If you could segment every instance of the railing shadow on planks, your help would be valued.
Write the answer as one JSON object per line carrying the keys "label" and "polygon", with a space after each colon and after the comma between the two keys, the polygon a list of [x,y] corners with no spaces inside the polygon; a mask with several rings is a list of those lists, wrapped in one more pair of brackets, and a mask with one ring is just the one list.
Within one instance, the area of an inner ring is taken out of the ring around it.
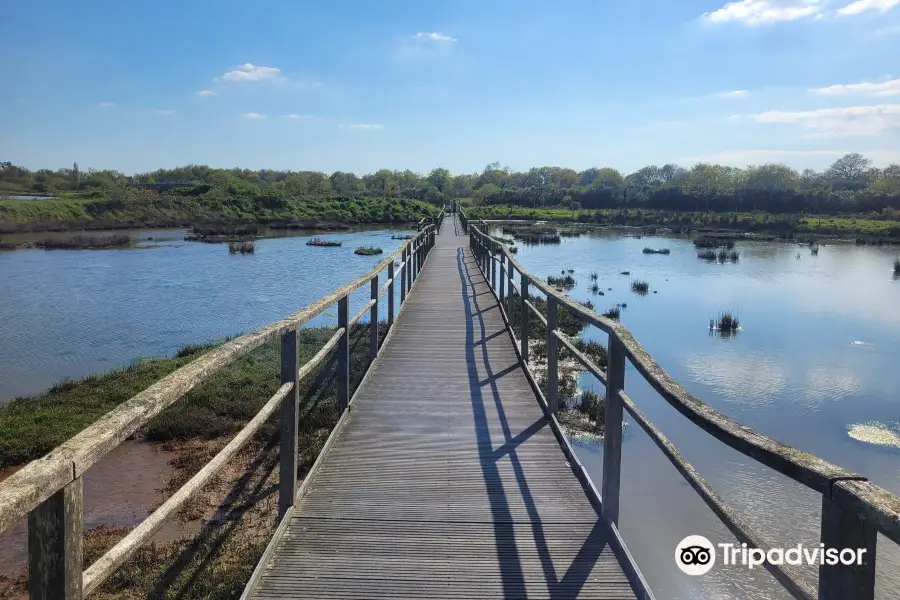
{"label": "railing shadow on planks", "polygon": [[[657,393],[687,419],[723,443],[754,460],[818,492],[822,497],[820,538],[826,548],[866,548],[862,565],[820,565],[817,586],[792,565],[764,565],[791,596],[806,600],[869,600],[874,598],[876,545],[878,532],[900,545],[900,498],[855,473],[778,442],[728,418],[689,393],[659,366],[621,323],[608,319],[576,302],[526,271],[501,242],[488,235],[486,221],[469,219],[460,208],[459,217],[481,271],[499,301],[504,320],[535,391],[557,431],[558,377],[558,352],[560,344],[606,387],[602,482],[599,497],[601,514],[618,534],[623,409],[630,414],[720,520],[742,544],[767,551],[774,546],[735,511],[684,458],[677,448],[647,417],[625,392],[625,360],[629,361]],[[593,325],[608,334],[608,367],[606,373],[575,347],[570,339],[557,328],[557,311],[560,306],[586,324]],[[528,367],[529,313],[533,313],[547,330],[548,373],[546,398]],[[535,307],[533,292],[541,292],[546,298],[546,316]],[[518,311],[519,332],[514,331],[512,310]],[[588,478],[574,453],[569,460]]]}
{"label": "railing shadow on planks", "polygon": [[[290,517],[297,494],[299,382],[321,365],[331,351],[337,348],[337,381],[339,409],[345,414],[350,402],[349,346],[351,328],[368,312],[371,324],[370,356],[374,359],[379,349],[378,330],[379,298],[387,292],[387,328],[393,326],[396,278],[399,273],[400,303],[402,307],[420,272],[445,214],[441,210],[436,217],[421,220],[418,233],[367,273],[287,317],[232,340],[204,354],[140,392],[43,457],[33,461],[0,483],[0,532],[28,515],[28,582],[30,598],[46,600],[78,600],[92,593],[144,544],[254,436],[275,412],[280,410],[280,457],[279,520],[283,523]],[[209,377],[265,343],[281,336],[281,387],[236,436],[192,478],[111,549],[83,571],[83,475],[92,465]],[[321,350],[304,365],[299,365],[299,328],[337,303],[338,329]],[[371,298],[354,317],[349,314],[349,295],[370,283]],[[387,278],[379,288],[379,274],[387,268]]]}

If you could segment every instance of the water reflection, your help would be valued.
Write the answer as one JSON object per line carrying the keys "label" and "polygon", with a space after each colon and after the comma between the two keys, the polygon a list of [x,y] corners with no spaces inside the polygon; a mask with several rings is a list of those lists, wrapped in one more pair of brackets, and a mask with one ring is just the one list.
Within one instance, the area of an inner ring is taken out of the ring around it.
{"label": "water reflection", "polygon": [[[568,294],[576,300],[592,298],[598,312],[628,301],[619,319],[667,372],[699,398],[748,427],[861,474],[896,493],[900,493],[900,470],[895,423],[900,410],[900,285],[888,276],[896,250],[850,244],[822,245],[815,257],[806,246],[769,242],[738,242],[739,263],[700,261],[691,242],[680,238],[641,239],[598,232],[554,246],[521,247],[517,260],[536,276],[557,272],[562,264],[576,265],[576,285]],[[714,570],[702,579],[684,576],[674,567],[673,549],[686,534],[701,534],[714,541],[731,542],[733,538],[639,428],[633,426],[625,440],[622,476],[622,531],[627,544],[659,597],[689,599],[732,598],[764,600],[789,597],[768,574]],[[730,449],[698,429],[664,401],[629,367],[625,382],[630,396],[737,512],[772,539],[789,545],[818,543],[821,500],[819,495]],[[881,540],[877,558],[878,599],[894,598],[900,586],[900,552],[894,543]],[[709,329],[710,317],[728,309],[741,317],[739,334],[725,339]],[[578,453],[595,482],[602,480],[602,449],[580,445]],[[634,279],[646,280],[657,294],[636,296],[629,287]],[[643,255],[644,246],[671,248],[669,256]],[[590,274],[596,270],[604,296],[592,296]],[[605,335],[591,327],[584,336],[605,342]]]}

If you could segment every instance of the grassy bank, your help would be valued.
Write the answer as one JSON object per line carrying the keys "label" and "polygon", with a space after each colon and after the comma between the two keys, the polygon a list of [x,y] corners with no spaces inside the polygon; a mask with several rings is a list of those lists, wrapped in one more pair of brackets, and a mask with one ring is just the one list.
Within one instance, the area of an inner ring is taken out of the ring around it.
{"label": "grassy bank", "polygon": [[535,210],[530,208],[509,206],[478,206],[467,209],[468,217],[475,219],[497,219],[538,220],[585,223],[606,226],[628,226],[650,228],[664,227],[679,232],[732,231],[790,238],[796,235],[810,234],[822,237],[868,237],[900,241],[900,221],[880,218],[870,218],[875,215],[833,215],[818,217],[811,217],[807,215],[773,214],[762,212],[723,213],[709,212],[683,212],[643,209],[607,209],[574,211],[563,208],[543,208]]}
{"label": "grassy bank", "polygon": [[[209,349],[211,344],[184,347],[175,357],[144,360],[128,367],[81,379],[61,381],[43,395],[12,399],[0,408],[0,468],[19,465],[42,456],[92,423],[107,412]],[[138,435],[152,441],[210,439],[235,433],[254,415],[280,386],[280,345],[274,342],[260,347],[209,379],[151,421]],[[329,366],[301,383],[301,396],[321,404],[334,397],[333,367]],[[351,358],[351,377],[356,385],[368,363],[368,325],[360,325],[354,332],[354,353]],[[301,361],[306,361],[315,354],[334,332],[329,329],[303,329],[301,333]]]}
{"label": "grassy bank", "polygon": [[[238,598],[266,546],[277,523],[278,455],[278,412],[259,433],[189,504],[178,516],[184,521],[200,521],[200,531],[196,536],[144,546],[94,594],[99,599],[144,599],[221,600]],[[278,341],[264,345],[206,381],[144,427],[139,436],[164,443],[175,452],[176,473],[162,492],[166,498],[204,466],[278,389],[280,376],[280,347]],[[43,395],[12,400],[0,409],[0,459],[5,467],[36,459],[137,392],[212,348],[210,344],[184,347],[175,357],[147,360],[126,368],[80,380],[62,382]],[[336,399],[336,357],[333,351],[322,365],[300,383],[301,407],[299,418],[299,477],[305,477],[339,417]],[[85,568],[127,534],[130,528],[101,526],[85,532]],[[368,364],[369,324],[362,324],[352,330],[350,372],[352,394],[361,381]],[[300,342],[301,362],[305,362],[333,335],[333,329],[303,329]],[[27,572],[23,571],[0,579],[0,597],[21,597],[27,588]],[[379,327],[382,340],[387,328],[383,323]]]}
{"label": "grassy bank", "polygon": [[27,200],[0,200],[0,233],[158,227],[182,227],[199,223],[236,222],[271,224],[278,227],[315,226],[317,222],[342,223],[409,223],[434,214],[436,206],[419,200],[379,197],[328,196],[314,198],[281,194],[234,195],[208,186],[162,193],[150,190],[128,189],[115,197],[104,194],[89,196],[68,195],[39,202]]}

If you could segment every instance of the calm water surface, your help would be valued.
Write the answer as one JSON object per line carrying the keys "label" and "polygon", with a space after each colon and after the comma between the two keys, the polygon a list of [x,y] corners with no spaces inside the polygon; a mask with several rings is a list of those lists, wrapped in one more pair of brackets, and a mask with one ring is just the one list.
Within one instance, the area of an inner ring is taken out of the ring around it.
{"label": "calm water surface", "polygon": [[[371,269],[385,256],[356,256],[353,251],[360,245],[380,246],[388,255],[402,243],[390,237],[409,230],[381,228],[329,234],[307,232],[257,240],[255,255],[229,255],[227,245],[183,242],[184,230],[144,230],[128,232],[137,243],[132,248],[104,250],[21,250],[0,252],[0,403],[13,397],[41,392],[64,377],[79,377],[126,365],[144,357],[171,355],[184,344],[208,341],[252,330],[289,314]],[[340,248],[308,247],[304,243],[314,235],[344,242]],[[369,292],[368,286],[351,297],[351,315],[366,303]],[[336,324],[336,308],[317,318],[311,325]],[[52,234],[5,235],[3,240],[18,241]]]}
{"label": "calm water surface", "polygon": [[[895,250],[849,245],[822,245],[817,257],[807,247],[769,242],[739,242],[740,262],[714,265],[698,259],[691,241],[660,237],[638,238],[596,233],[552,246],[519,246],[518,260],[537,277],[574,268],[578,287],[568,293],[577,300],[592,300],[599,312],[624,302],[621,320],[654,358],[693,394],[733,418],[774,438],[860,473],[895,493],[900,493],[900,447],[865,443],[848,435],[854,425],[874,423],[879,429],[897,434],[900,406],[900,284],[891,276]],[[676,544],[689,534],[702,534],[715,543],[735,541],[644,432],[633,423],[628,426],[623,450],[621,528],[626,541],[658,598],[732,598],[736,600],[789,597],[765,571],[718,566],[705,577],[693,578],[678,572],[673,559]],[[818,546],[821,497],[792,480],[761,467],[699,430],[657,396],[630,365],[625,389],[721,495],[777,544]],[[893,542],[880,538],[877,561],[879,598],[900,598],[900,559]],[[723,310],[737,311],[743,330],[728,340],[709,333],[709,320]],[[577,450],[595,482],[602,481],[602,449],[581,443]],[[640,297],[629,286],[636,277],[650,282],[650,294]],[[598,271],[603,296],[591,294],[589,274]],[[643,247],[670,248],[671,255],[643,255]],[[589,327],[585,337],[604,340],[603,332]],[[582,387],[598,387],[592,377],[583,376]]]}

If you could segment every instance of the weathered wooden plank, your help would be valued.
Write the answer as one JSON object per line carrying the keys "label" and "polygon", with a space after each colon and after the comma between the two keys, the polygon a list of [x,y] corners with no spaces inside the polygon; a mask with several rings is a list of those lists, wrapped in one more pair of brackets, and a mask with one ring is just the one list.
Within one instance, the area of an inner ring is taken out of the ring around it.
{"label": "weathered wooden plank", "polygon": [[873,600],[875,596],[875,575],[877,528],[874,522],[860,517],[851,510],[846,510],[828,496],[822,496],[821,541],[826,549],[849,550],[861,550],[863,554],[854,564],[846,565],[839,562],[835,565],[821,564],[819,570],[818,600]]}
{"label": "weathered wooden plank", "polygon": [[299,374],[299,330],[290,330],[282,334],[281,347],[281,386],[291,384],[291,393],[282,400],[280,408],[280,430],[279,503],[279,518],[283,517],[293,504],[297,483],[299,392],[298,378]]}
{"label": "weathered wooden plank", "polygon": [[28,514],[28,576],[29,592],[31,600],[79,600],[83,597],[82,586],[83,542],[83,479],[79,477],[53,494]]}
{"label": "weathered wooden plank", "polygon": [[603,513],[607,520],[617,525],[619,517],[620,483],[622,435],[623,416],[620,392],[624,391],[625,375],[625,352],[620,342],[611,334],[608,347],[607,394],[604,424],[602,489]]}

